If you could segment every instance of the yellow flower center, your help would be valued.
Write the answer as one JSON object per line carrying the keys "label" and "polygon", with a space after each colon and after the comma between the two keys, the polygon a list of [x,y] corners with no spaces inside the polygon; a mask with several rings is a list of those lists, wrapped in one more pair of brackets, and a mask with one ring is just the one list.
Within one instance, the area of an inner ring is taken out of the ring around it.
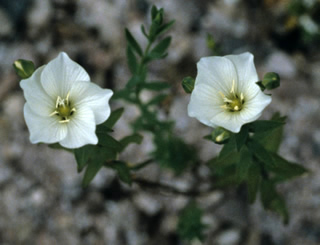
{"label": "yellow flower center", "polygon": [[64,100],[59,96],[57,97],[55,109],[50,115],[51,116],[56,116],[60,117],[59,123],[67,123],[70,121],[70,117],[73,115],[76,110],[75,108],[71,106],[71,102],[69,100],[69,92]]}
{"label": "yellow flower center", "polygon": [[224,109],[229,111],[230,112],[236,112],[241,111],[245,102],[243,93],[242,92],[239,97],[238,95],[235,91],[235,82],[233,79],[233,82],[231,90],[229,95],[227,96],[229,97],[225,96],[222,92],[219,92],[219,93],[223,99],[224,104],[221,107]]}

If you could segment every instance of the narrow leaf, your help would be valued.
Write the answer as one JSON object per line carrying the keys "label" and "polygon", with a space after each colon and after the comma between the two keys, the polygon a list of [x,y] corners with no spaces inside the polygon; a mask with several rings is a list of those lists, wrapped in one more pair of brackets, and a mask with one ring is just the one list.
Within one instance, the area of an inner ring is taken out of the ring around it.
{"label": "narrow leaf", "polygon": [[74,150],[75,158],[76,159],[78,172],[81,172],[88,162],[89,158],[90,158],[92,153],[94,150],[94,146],[92,145],[87,145],[82,147]]}
{"label": "narrow leaf", "polygon": [[116,170],[121,181],[122,181],[130,185],[132,184],[132,180],[130,172],[130,169],[125,162],[119,161],[113,161],[111,165],[107,164],[104,166],[112,168]]}
{"label": "narrow leaf", "polygon": [[170,84],[166,82],[154,82],[152,81],[147,83],[141,84],[141,88],[142,88],[154,91],[159,91],[170,88]]}
{"label": "narrow leaf", "polygon": [[82,184],[83,187],[87,187],[91,182],[102,167],[103,165],[103,161],[99,160],[101,161],[91,161],[86,169],[83,179]]}
{"label": "narrow leaf", "polygon": [[262,162],[264,163],[265,167],[270,169],[275,167],[275,164],[273,159],[270,153],[258,142],[254,140],[253,141],[249,141],[249,142],[248,146],[250,151]]}
{"label": "narrow leaf", "polygon": [[142,140],[143,140],[143,136],[140,135],[140,134],[134,133],[136,134],[133,134],[129,136],[127,136],[120,140],[121,146],[122,144],[122,150],[120,151],[123,151],[128,145],[132,143],[141,144]]}
{"label": "narrow leaf", "polygon": [[160,103],[167,98],[168,98],[168,95],[166,94],[161,94],[159,95],[158,95],[150,100],[150,101],[146,104],[150,106],[151,105],[156,105]]}
{"label": "narrow leaf", "polygon": [[159,42],[151,51],[148,56],[152,59],[156,59],[163,58],[163,57],[171,42],[171,37],[166,37],[166,38]]}
{"label": "narrow leaf", "polygon": [[164,33],[170,29],[173,25],[175,22],[175,20],[173,20],[168,23],[161,26],[158,30],[157,35],[160,35]]}
{"label": "narrow leaf", "polygon": [[147,33],[146,32],[144,25],[141,25],[141,31],[148,40],[149,40],[149,37]]}
{"label": "narrow leaf", "polygon": [[180,215],[177,227],[177,231],[179,235],[180,235],[182,239],[190,241],[196,238],[200,240],[204,239],[203,233],[205,226],[202,222],[202,217],[203,213],[202,209],[199,208],[195,202],[190,202],[182,211]]}
{"label": "narrow leaf", "polygon": [[113,128],[113,127],[120,118],[122,115],[124,111],[124,108],[119,108],[119,109],[112,111],[111,114],[107,120],[107,121],[102,124],[103,125],[108,128]]}
{"label": "narrow leaf", "polygon": [[127,48],[127,58],[128,66],[132,74],[136,74],[136,73],[138,69],[138,62],[134,53],[131,46],[128,45]]}
{"label": "narrow leaf", "polygon": [[128,43],[132,48],[135,52],[136,51],[141,57],[143,54],[142,50],[140,46],[129,30],[126,27],[125,32],[126,38],[128,42]]}
{"label": "narrow leaf", "polygon": [[240,160],[238,164],[236,165],[237,169],[238,182],[240,183],[248,179],[248,173],[250,168],[253,163],[252,160],[252,156],[250,152],[248,151],[247,147],[243,147],[240,153]]}
{"label": "narrow leaf", "polygon": [[237,134],[235,134],[236,145],[237,147],[237,151],[240,151],[242,147],[245,143],[249,135],[248,126],[249,125],[244,125],[241,129],[241,131]]}
{"label": "narrow leaf", "polygon": [[260,168],[259,163],[255,162],[253,162],[250,167],[248,171],[247,181],[246,181],[248,193],[248,198],[250,203],[254,203],[254,202],[256,199],[257,193],[259,189],[261,178]]}
{"label": "narrow leaf", "polygon": [[275,173],[275,177],[272,177],[273,181],[278,182],[294,178],[302,175],[308,173],[308,170],[301,165],[294,163],[288,161],[277,154],[273,153],[272,157],[275,163],[275,167],[271,170]]}
{"label": "narrow leaf", "polygon": [[268,180],[265,180],[261,182],[261,200],[263,205],[265,209],[268,209],[275,212],[283,217],[283,220],[284,224],[287,224],[289,220],[289,214],[284,200],[276,191],[274,183]]}

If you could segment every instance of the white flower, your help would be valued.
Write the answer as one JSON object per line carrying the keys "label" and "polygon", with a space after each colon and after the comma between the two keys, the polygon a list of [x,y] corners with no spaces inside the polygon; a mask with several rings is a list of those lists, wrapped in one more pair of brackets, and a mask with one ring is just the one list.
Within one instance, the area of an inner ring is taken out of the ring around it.
{"label": "white flower", "polygon": [[70,59],[66,53],[60,53],[56,58],[45,65],[37,69],[30,78],[21,81],[20,85],[23,90],[26,101],[24,108],[24,115],[30,134],[30,141],[33,143],[60,143],[63,147],[70,148],[77,148],[87,144],[97,144],[98,139],[95,133],[96,125],[105,121],[109,116],[111,111],[108,103],[113,93],[110,89],[103,89],[91,82],[88,74],[81,66]]}
{"label": "white flower", "polygon": [[256,83],[259,79],[253,61],[253,55],[249,52],[238,55],[229,55],[222,57],[207,57],[201,58],[197,65],[198,72],[188,108],[188,116],[197,118],[201,122],[212,127],[222,127],[235,133],[239,132],[242,125],[256,120],[261,114],[263,110],[271,101],[271,97],[264,94]]}

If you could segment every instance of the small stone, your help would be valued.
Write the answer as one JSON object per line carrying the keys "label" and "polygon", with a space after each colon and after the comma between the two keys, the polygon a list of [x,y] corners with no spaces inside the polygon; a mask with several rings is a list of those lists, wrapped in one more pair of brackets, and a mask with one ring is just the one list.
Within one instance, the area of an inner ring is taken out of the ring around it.
{"label": "small stone", "polygon": [[141,211],[151,216],[157,214],[155,213],[159,212],[162,206],[159,200],[156,198],[150,195],[144,194],[146,193],[141,192],[136,195],[135,196],[133,200],[134,202]]}
{"label": "small stone", "polygon": [[266,72],[274,72],[279,74],[281,79],[281,76],[288,78],[293,78],[296,74],[296,65],[291,57],[284,53],[285,52],[277,51],[270,55],[267,60],[266,67]]}
{"label": "small stone", "polygon": [[235,229],[232,229],[225,231],[217,237],[216,242],[217,245],[237,245],[239,242],[241,235],[239,230]]}

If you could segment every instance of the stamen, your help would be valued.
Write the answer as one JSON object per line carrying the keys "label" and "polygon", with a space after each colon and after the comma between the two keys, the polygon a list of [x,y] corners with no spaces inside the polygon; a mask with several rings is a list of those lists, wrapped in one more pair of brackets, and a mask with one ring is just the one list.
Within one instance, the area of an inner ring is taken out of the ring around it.
{"label": "stamen", "polygon": [[60,120],[59,123],[67,123],[71,120],[70,119],[66,119],[64,120]]}
{"label": "stamen", "polygon": [[235,96],[235,80],[233,79],[232,83],[232,87],[230,92]]}
{"label": "stamen", "polygon": [[70,95],[70,92],[68,92],[65,99],[62,99],[59,95],[57,98],[55,108],[56,108],[49,116],[51,117],[56,115],[60,117],[62,119],[58,122],[61,123],[68,123],[70,120],[70,118],[76,110],[76,108],[71,108],[69,99]]}
{"label": "stamen", "polygon": [[50,114],[49,116],[51,117],[55,115],[59,115],[59,112],[55,110],[55,111]]}

